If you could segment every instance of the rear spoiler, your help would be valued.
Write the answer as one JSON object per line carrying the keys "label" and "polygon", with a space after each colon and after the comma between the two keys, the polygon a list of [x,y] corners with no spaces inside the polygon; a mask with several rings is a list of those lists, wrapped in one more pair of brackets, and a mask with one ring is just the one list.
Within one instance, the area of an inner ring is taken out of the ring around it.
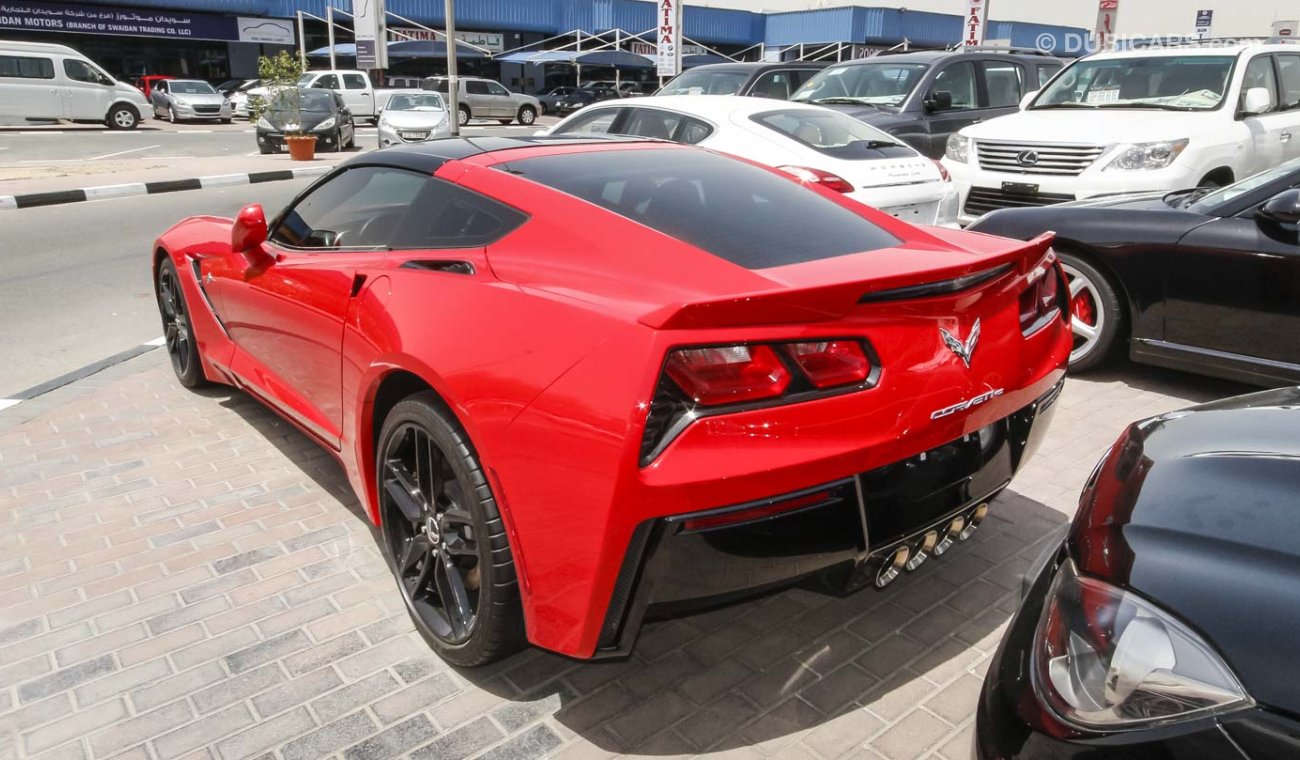
{"label": "rear spoiler", "polygon": [[[724,298],[664,306],[642,315],[639,320],[644,325],[658,329],[690,329],[832,321],[842,319],[859,305],[951,295],[995,281],[1012,272],[1019,276],[1029,274],[1049,253],[1055,234],[1049,232],[1024,243],[1008,240],[999,242],[1014,243],[1013,247],[1000,252],[984,255],[971,251],[956,251],[936,257],[936,251],[918,251],[913,261],[903,258],[888,262],[882,259],[882,268],[899,270],[870,278],[800,288],[784,287],[731,295]],[[920,265],[915,259],[928,259],[927,265]],[[899,249],[904,256],[910,251]]]}

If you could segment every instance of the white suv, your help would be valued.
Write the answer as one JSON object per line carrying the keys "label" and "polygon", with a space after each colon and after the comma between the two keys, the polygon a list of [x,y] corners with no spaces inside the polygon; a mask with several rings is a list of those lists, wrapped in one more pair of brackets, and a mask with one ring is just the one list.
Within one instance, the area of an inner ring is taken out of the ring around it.
{"label": "white suv", "polygon": [[1046,205],[1105,195],[1224,185],[1300,156],[1300,44],[1250,44],[1227,47],[1180,47],[1104,53],[1082,58],[1061,71],[1040,91],[1026,96],[1021,112],[968,126],[949,138],[943,161],[961,194],[963,224],[998,208]]}

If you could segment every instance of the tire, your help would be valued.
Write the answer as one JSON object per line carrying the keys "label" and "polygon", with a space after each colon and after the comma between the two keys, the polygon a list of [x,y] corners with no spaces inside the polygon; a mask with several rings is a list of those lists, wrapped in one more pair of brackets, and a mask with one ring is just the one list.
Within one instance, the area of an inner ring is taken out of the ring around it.
{"label": "tire", "polygon": [[344,148],[342,138],[343,132],[340,126],[336,131],[334,138],[334,152],[339,153],[343,152]]}
{"label": "tire", "polygon": [[140,120],[138,112],[133,108],[124,104],[119,104],[111,109],[105,120],[106,125],[111,129],[124,130],[132,130],[138,127]]}
{"label": "tire", "polygon": [[190,311],[174,265],[170,258],[165,257],[156,275],[155,292],[164,331],[165,347],[171,360],[174,371],[181,385],[192,390],[209,384],[204,375],[189,315]]}
{"label": "tire", "polygon": [[1127,331],[1125,315],[1117,289],[1109,278],[1087,259],[1074,253],[1060,252],[1061,262],[1070,285],[1071,324],[1075,339],[1070,358],[1070,369],[1078,373],[1101,367],[1112,358],[1121,335]]}
{"label": "tire", "polygon": [[356,148],[356,139],[355,128],[349,136],[348,141],[346,147],[350,150]]}
{"label": "tire", "polygon": [[230,124],[234,121],[233,120],[232,118],[223,118],[219,121],[223,124]]}
{"label": "tire", "polygon": [[[483,665],[509,655],[526,645],[517,578],[505,528],[486,477],[466,433],[433,392],[421,392],[398,403],[384,420],[376,458],[383,549],[412,621],[427,643],[449,664],[464,667]],[[442,601],[446,597],[460,600],[451,606]],[[431,500],[421,494],[436,494]]]}
{"label": "tire", "polygon": [[180,123],[174,107],[170,106],[168,108],[168,120],[174,125]]}
{"label": "tire", "polygon": [[273,149],[271,147],[264,145],[259,145],[259,152],[264,155],[268,155],[273,153]]}
{"label": "tire", "polygon": [[458,122],[461,127],[468,125],[471,117],[471,113],[469,108],[463,104],[459,106]]}
{"label": "tire", "polygon": [[515,120],[513,119],[498,119],[498,122],[503,125],[509,125]]}
{"label": "tire", "polygon": [[529,105],[525,105],[520,108],[517,115],[517,119],[520,125],[529,126],[535,123],[537,117],[537,113],[536,109]]}

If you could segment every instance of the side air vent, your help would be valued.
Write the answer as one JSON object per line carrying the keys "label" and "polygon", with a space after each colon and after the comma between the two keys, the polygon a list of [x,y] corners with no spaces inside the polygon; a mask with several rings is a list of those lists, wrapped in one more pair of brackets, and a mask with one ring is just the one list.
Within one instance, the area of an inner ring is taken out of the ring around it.
{"label": "side air vent", "polygon": [[401,268],[408,269],[417,269],[464,275],[474,275],[476,271],[474,266],[471,262],[460,260],[414,260],[403,263]]}
{"label": "side air vent", "polygon": [[998,278],[1012,269],[1010,263],[995,268],[948,280],[863,294],[858,302],[862,304],[888,302],[952,294],[969,289]]}

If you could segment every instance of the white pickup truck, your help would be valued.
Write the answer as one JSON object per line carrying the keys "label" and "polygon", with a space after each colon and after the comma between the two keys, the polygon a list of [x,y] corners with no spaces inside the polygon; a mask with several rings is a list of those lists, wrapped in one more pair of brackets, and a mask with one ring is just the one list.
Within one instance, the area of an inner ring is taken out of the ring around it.
{"label": "white pickup truck", "polygon": [[997,208],[1043,205],[1122,193],[1171,191],[1199,186],[1223,186],[1300,156],[1300,45],[1256,43],[1223,47],[1169,47],[1098,54],[1078,60],[1057,74],[1041,91],[1026,96],[1020,112],[968,126],[949,138],[944,162],[961,194],[963,224]]}
{"label": "white pickup truck", "polygon": [[[305,72],[298,80],[298,87],[309,88],[332,89],[340,95],[351,112],[354,122],[361,120],[377,120],[379,112],[387,103],[392,94],[401,90],[393,89],[378,89],[374,88],[365,72],[358,70],[316,70]],[[267,87],[258,87],[247,91],[250,101],[254,98],[265,98],[269,92]]]}

